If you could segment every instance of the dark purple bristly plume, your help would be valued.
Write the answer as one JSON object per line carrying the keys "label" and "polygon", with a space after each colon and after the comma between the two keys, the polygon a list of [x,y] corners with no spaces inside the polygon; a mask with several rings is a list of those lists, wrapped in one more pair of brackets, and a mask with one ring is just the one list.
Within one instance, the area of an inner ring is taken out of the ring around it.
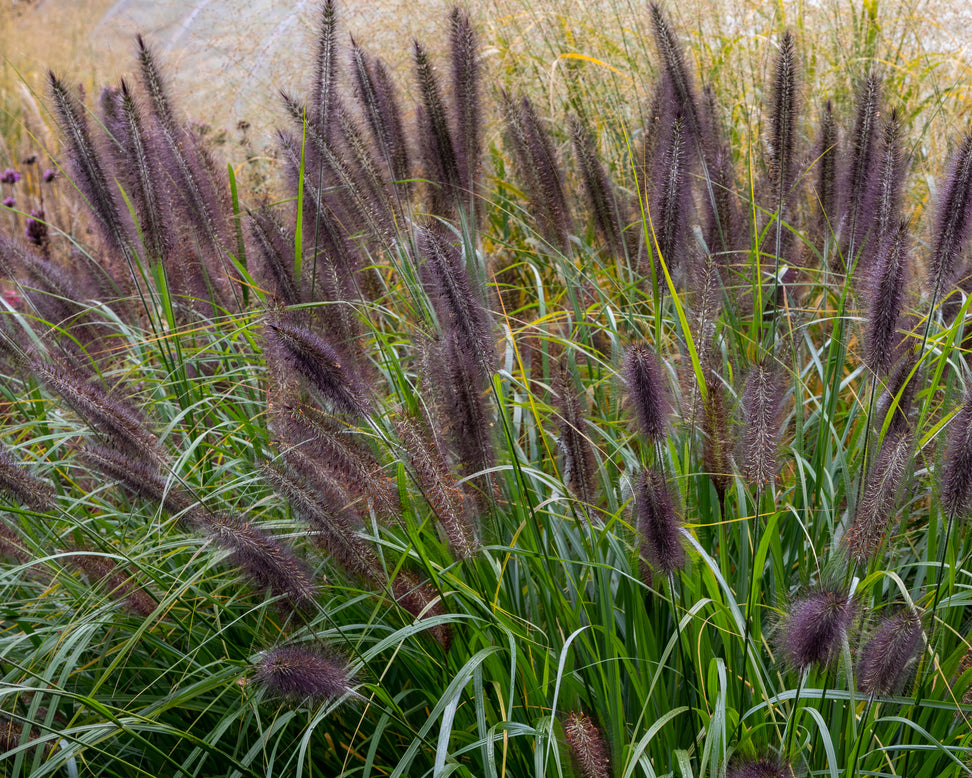
{"label": "dark purple bristly plume", "polygon": [[683,115],[688,132],[694,135],[699,125],[698,102],[688,69],[685,64],[682,50],[670,25],[658,4],[652,3],[650,7],[651,18],[656,45],[663,61],[665,72],[672,86],[678,105],[678,111]]}
{"label": "dark purple bristly plume", "polygon": [[917,613],[909,608],[882,620],[861,650],[857,670],[858,690],[872,696],[897,694],[905,684],[910,666],[922,646],[922,625]]}
{"label": "dark purple bristly plume", "polygon": [[364,388],[360,385],[353,369],[345,365],[338,351],[310,328],[275,317],[268,321],[264,331],[264,336],[274,353],[280,355],[284,364],[307,381],[310,386],[330,405],[336,410],[354,416],[367,415],[369,406]]}
{"label": "dark purple bristly plume", "polygon": [[56,393],[112,446],[145,463],[158,463],[163,455],[156,438],[137,409],[126,402],[112,396],[99,384],[87,378],[71,367],[51,361],[33,360],[32,371],[48,389]]}
{"label": "dark purple bristly plume", "polygon": [[910,427],[903,425],[887,431],[879,452],[867,476],[854,522],[843,537],[849,554],[858,564],[864,564],[875,556],[881,548],[889,528],[896,517],[896,503],[912,461],[913,435]]}
{"label": "dark purple bristly plume", "polygon": [[436,228],[431,226],[420,230],[417,236],[418,250],[425,260],[424,266],[435,301],[441,330],[455,332],[457,345],[480,367],[480,371],[485,377],[491,372],[494,356],[493,342],[491,337],[489,316],[480,301],[481,297],[473,291],[473,283],[466,268],[461,247],[438,232]]}
{"label": "dark purple bristly plume", "polygon": [[883,249],[885,243],[892,238],[901,220],[901,193],[904,182],[905,167],[900,148],[901,140],[901,126],[897,110],[893,110],[884,128],[880,148],[875,220],[871,235],[868,240],[862,259],[865,269],[871,265],[875,256]]}
{"label": "dark purple bristly plume", "polygon": [[792,33],[787,30],[781,41],[775,69],[771,93],[771,116],[770,149],[771,171],[777,194],[778,207],[781,209],[789,197],[794,181],[797,105],[798,96],[797,92],[796,73],[797,67],[795,45]]}
{"label": "dark purple bristly plume", "polygon": [[98,583],[105,587],[114,599],[120,601],[122,605],[136,615],[147,617],[153,614],[157,605],[156,600],[141,586],[121,570],[115,560],[103,555],[78,551],[67,556],[66,560],[82,571],[92,583]]}
{"label": "dark purple bristly plume", "polygon": [[681,535],[680,522],[670,488],[665,477],[659,470],[643,470],[636,487],[634,508],[636,515],[636,523],[645,555],[653,568],[667,576],[685,567],[687,561]]}
{"label": "dark purple bristly plume", "polygon": [[594,719],[581,711],[570,711],[563,720],[564,734],[571,757],[581,778],[610,778],[612,771],[607,744],[601,731]]}
{"label": "dark purple bristly plume", "polygon": [[813,665],[829,665],[840,652],[841,644],[857,614],[857,604],[845,592],[835,589],[822,588],[811,592],[789,604],[785,611],[784,620],[780,626],[780,642],[785,660],[794,669],[801,672]]}
{"label": "dark purple bristly plume", "polygon": [[881,80],[876,74],[870,73],[865,79],[858,91],[858,107],[852,135],[851,163],[848,175],[850,185],[842,239],[844,250],[844,263],[847,268],[853,268],[864,245],[874,221],[878,179],[876,165],[877,157],[876,143],[881,91]]}
{"label": "dark purple bristly plume", "polygon": [[[392,594],[399,606],[416,618],[422,620],[435,616],[439,616],[445,613],[441,601],[437,599],[437,593],[427,584],[423,583],[409,571],[401,569],[392,584]],[[431,627],[429,631],[432,637],[447,651],[452,642],[452,630],[449,624],[445,623]]]}
{"label": "dark purple bristly plume", "polygon": [[650,221],[648,239],[655,257],[657,283],[660,291],[664,293],[669,289],[662,273],[659,260],[663,260],[671,273],[677,268],[684,253],[688,215],[691,211],[691,195],[687,148],[687,135],[684,114],[679,112],[674,115],[670,124],[663,121],[660,130],[662,136],[659,142],[654,188],[648,200]]}
{"label": "dark purple bristly plume", "polygon": [[623,214],[624,208],[617,196],[602,162],[598,154],[594,138],[589,128],[575,115],[571,115],[568,120],[570,135],[574,152],[577,159],[586,192],[597,230],[615,256],[623,256],[625,252],[623,230],[627,219]]}
{"label": "dark purple bristly plume", "polygon": [[732,476],[730,453],[732,444],[729,431],[729,417],[726,409],[725,388],[722,382],[712,369],[707,369],[705,373],[706,393],[703,409],[703,463],[721,501],[725,498]]}
{"label": "dark purple bristly plume", "polygon": [[320,23],[318,32],[315,74],[312,101],[313,119],[319,131],[324,137],[328,136],[334,106],[337,100],[336,93],[337,69],[338,71],[336,34],[337,18],[334,0],[324,0],[321,6]]}
{"label": "dark purple bristly plume", "polygon": [[48,512],[53,509],[55,502],[54,490],[49,484],[31,473],[29,469],[17,461],[5,446],[1,446],[0,451],[0,493],[14,499],[19,503],[39,512]]}
{"label": "dark purple bristly plume", "polygon": [[282,304],[288,306],[294,306],[302,301],[293,277],[293,244],[268,206],[248,213],[247,225],[260,262],[259,278],[267,292]]}
{"label": "dark purple bristly plume", "polygon": [[482,127],[480,101],[480,70],[477,55],[476,38],[468,14],[457,6],[450,12],[450,32],[453,99],[456,133],[456,152],[460,177],[468,207],[474,207],[482,152]]}
{"label": "dark purple bristly plume", "polygon": [[336,698],[351,692],[351,678],[345,658],[335,655],[325,655],[315,650],[299,646],[283,646],[263,652],[256,666],[255,678],[264,685],[271,694],[292,700],[308,699],[322,701]]}
{"label": "dark purple bristly plume", "polygon": [[575,388],[574,376],[566,356],[562,356],[556,363],[551,403],[558,413],[557,424],[559,432],[559,442],[564,458],[563,478],[566,485],[582,504],[588,506],[593,505],[597,494],[596,467],[593,447],[586,431],[587,425],[581,398]]}
{"label": "dark purple bristly plume", "polygon": [[392,81],[386,65],[378,58],[373,64],[373,80],[378,106],[378,113],[381,118],[389,145],[389,156],[391,165],[392,179],[407,191],[408,187],[407,181],[410,177],[410,154],[400,106],[395,86]]}
{"label": "dark purple bristly plume", "polygon": [[972,130],[965,137],[952,159],[949,172],[944,183],[939,190],[941,194],[937,206],[932,238],[930,268],[934,286],[935,300],[940,299],[953,280],[956,261],[965,248],[972,230]]}
{"label": "dark purple bristly plume", "polygon": [[660,443],[667,431],[670,405],[663,372],[657,353],[645,345],[630,346],[625,355],[622,370],[629,398],[634,408],[636,416],[642,432],[651,443]]}
{"label": "dark purple bristly plume", "polygon": [[351,44],[351,64],[355,86],[355,93],[362,108],[374,143],[385,165],[390,180],[396,180],[392,133],[386,112],[379,97],[379,89],[375,80],[375,69],[369,58],[358,46],[352,37]]}
{"label": "dark purple bristly plume", "polygon": [[58,123],[66,139],[72,177],[93,211],[107,243],[133,264],[137,261],[127,224],[109,185],[102,161],[91,138],[84,109],[80,102],[51,71],[49,77],[51,94]]}
{"label": "dark purple bristly plume", "polygon": [[749,480],[763,486],[771,483],[775,476],[777,468],[777,455],[780,433],[780,418],[787,387],[778,364],[774,362],[762,362],[755,365],[748,376],[741,400],[744,429],[742,445],[743,470]]}
{"label": "dark purple bristly plume", "polygon": [[162,474],[162,469],[158,463],[134,459],[125,453],[105,446],[86,442],[81,451],[81,458],[105,475],[120,482],[130,492],[139,497],[159,503],[171,513],[178,514],[187,511],[195,502],[177,483],[167,483]]}
{"label": "dark purple bristly plume", "polygon": [[437,441],[423,420],[405,417],[396,424],[399,439],[412,466],[417,484],[439,521],[453,551],[459,559],[464,559],[474,555],[479,548],[474,527],[474,521],[468,501],[445,460]]}
{"label": "dark purple bristly plume", "polygon": [[[839,198],[837,171],[838,145],[837,125],[833,113],[832,104],[828,100],[821,116],[819,135],[813,158],[816,166],[815,193],[818,206],[817,224],[820,235],[821,247],[835,234],[839,226],[838,202]],[[836,263],[836,251],[830,260]]]}
{"label": "dark purple bristly plume", "polygon": [[966,392],[965,401],[962,407],[952,420],[948,441],[943,458],[943,466],[940,478],[941,502],[943,510],[949,517],[960,518],[966,515],[972,495],[972,386]]}
{"label": "dark purple bristly plume", "polygon": [[455,143],[451,134],[438,80],[435,75],[425,49],[419,42],[414,41],[414,59],[422,109],[419,130],[427,176],[437,192],[432,192],[432,205],[450,210],[462,199],[462,181],[455,149]]}
{"label": "dark purple bristly plume", "polygon": [[909,267],[909,239],[907,222],[901,221],[893,233],[886,238],[872,263],[864,342],[865,361],[878,376],[886,376],[894,364],[898,322],[903,304]]}
{"label": "dark purple bristly plume", "polygon": [[282,595],[291,607],[302,610],[309,609],[313,604],[316,591],[310,573],[289,548],[283,545],[271,536],[239,517],[223,515],[206,517],[202,528],[209,532],[218,545],[231,552],[229,558],[230,564],[238,567],[259,589]]}

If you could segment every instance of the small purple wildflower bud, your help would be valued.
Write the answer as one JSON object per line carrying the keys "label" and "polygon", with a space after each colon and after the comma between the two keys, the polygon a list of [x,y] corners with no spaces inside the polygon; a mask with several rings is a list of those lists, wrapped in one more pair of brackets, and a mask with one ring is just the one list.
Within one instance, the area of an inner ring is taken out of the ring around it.
{"label": "small purple wildflower bud", "polygon": [[11,168],[6,168],[0,176],[0,183],[9,184],[14,184],[22,178],[20,173]]}
{"label": "small purple wildflower bud", "polygon": [[3,206],[13,209],[16,205],[16,199],[12,196],[7,196],[2,202]]}
{"label": "small purple wildflower bud", "polygon": [[907,609],[883,620],[862,648],[857,672],[859,690],[870,695],[891,695],[899,692],[907,677],[908,668],[922,647],[922,625],[917,613],[913,610]]}
{"label": "small purple wildflower bud", "polygon": [[30,217],[27,221],[25,232],[29,242],[35,246],[42,247],[46,245],[48,241],[48,234],[47,225],[44,221],[44,213],[43,209],[32,209]]}
{"label": "small purple wildflower bud", "polygon": [[836,657],[842,642],[857,613],[857,604],[844,591],[822,589],[813,591],[790,604],[781,626],[781,644],[786,661],[795,669],[802,671],[815,664],[827,665]]}
{"label": "small purple wildflower bud", "polygon": [[296,646],[284,646],[264,652],[257,666],[256,676],[274,695],[297,700],[308,698],[318,700],[338,697],[349,692],[350,675],[345,662],[338,656],[328,657],[310,649]]}
{"label": "small purple wildflower bud", "polygon": [[49,183],[55,180],[57,174],[55,170],[51,169],[46,169],[44,172],[42,177],[44,182]]}
{"label": "small purple wildflower bud", "polygon": [[37,161],[37,154],[31,154],[24,158],[21,162],[25,165],[34,165]]}

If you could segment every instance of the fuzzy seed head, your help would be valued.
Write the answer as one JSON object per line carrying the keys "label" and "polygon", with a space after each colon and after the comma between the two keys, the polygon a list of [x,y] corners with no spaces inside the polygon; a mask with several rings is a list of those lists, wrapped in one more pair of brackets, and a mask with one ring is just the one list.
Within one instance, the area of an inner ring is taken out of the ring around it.
{"label": "fuzzy seed head", "polygon": [[612,773],[608,750],[603,736],[595,720],[583,712],[573,711],[566,715],[563,726],[570,754],[577,768],[578,774],[583,778],[609,778]]}
{"label": "fuzzy seed head", "polygon": [[951,423],[951,430],[944,456],[942,473],[940,478],[942,507],[947,515],[953,518],[961,518],[967,513],[972,493],[972,386],[966,393],[965,403]]}
{"label": "fuzzy seed head", "polygon": [[735,762],[727,769],[726,778],[790,778],[793,774],[792,768],[787,764],[775,759],[767,758],[760,758],[753,761],[741,761]]}
{"label": "fuzzy seed head", "polygon": [[827,666],[837,655],[843,641],[856,615],[858,605],[844,592],[832,589],[818,589],[800,598],[789,605],[785,619],[781,626],[781,645],[785,659],[792,668],[801,672],[813,665]]}
{"label": "fuzzy seed head", "polygon": [[686,556],[681,536],[680,523],[671,490],[663,474],[655,469],[643,471],[636,488],[635,500],[636,522],[641,538],[641,543],[650,564],[665,576],[669,576],[686,565]]}
{"label": "fuzzy seed head", "polygon": [[898,693],[906,681],[909,668],[922,646],[922,625],[917,613],[910,608],[881,621],[861,651],[857,672],[858,686],[862,692],[872,695],[892,695]]}
{"label": "fuzzy seed head", "polygon": [[350,693],[351,676],[344,658],[337,655],[325,655],[312,649],[296,646],[283,646],[264,652],[256,666],[256,678],[265,685],[270,693],[291,700],[310,699],[316,702],[331,699]]}
{"label": "fuzzy seed head", "polygon": [[644,345],[639,344],[630,347],[625,354],[622,371],[630,399],[643,434],[650,442],[660,442],[666,434],[670,407],[662,371],[657,352]]}

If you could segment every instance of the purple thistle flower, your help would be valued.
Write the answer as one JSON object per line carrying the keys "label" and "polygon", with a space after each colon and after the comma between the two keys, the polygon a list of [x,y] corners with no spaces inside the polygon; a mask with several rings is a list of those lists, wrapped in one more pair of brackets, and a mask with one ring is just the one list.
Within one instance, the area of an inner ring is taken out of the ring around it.
{"label": "purple thistle flower", "polygon": [[8,208],[14,208],[16,205],[16,199],[12,196],[7,196],[2,202],[3,205]]}
{"label": "purple thistle flower", "polygon": [[42,176],[44,182],[49,183],[53,182],[57,176],[56,170],[50,169],[46,169]]}
{"label": "purple thistle flower", "polygon": [[907,609],[883,620],[862,648],[858,668],[858,687],[862,692],[872,695],[891,695],[899,691],[906,680],[908,668],[921,648],[922,640],[922,625],[917,613],[913,610]]}
{"label": "purple thistle flower", "polygon": [[0,177],[0,183],[9,184],[14,184],[21,179],[21,174],[13,169],[11,168],[6,168]]}
{"label": "purple thistle flower", "polygon": [[582,712],[572,711],[566,717],[563,723],[564,733],[570,754],[576,765],[578,774],[584,778],[607,778],[612,774],[609,756],[603,734],[594,719]]}
{"label": "purple thistle flower", "polygon": [[815,664],[827,665],[835,658],[857,611],[857,604],[845,592],[831,589],[817,589],[789,604],[781,628],[781,645],[785,659],[795,670],[802,671]]}
{"label": "purple thistle flower", "polygon": [[350,693],[350,674],[345,661],[339,656],[326,656],[311,649],[295,646],[284,646],[264,652],[257,666],[256,676],[273,694],[292,699],[310,698],[316,700],[329,699]]}

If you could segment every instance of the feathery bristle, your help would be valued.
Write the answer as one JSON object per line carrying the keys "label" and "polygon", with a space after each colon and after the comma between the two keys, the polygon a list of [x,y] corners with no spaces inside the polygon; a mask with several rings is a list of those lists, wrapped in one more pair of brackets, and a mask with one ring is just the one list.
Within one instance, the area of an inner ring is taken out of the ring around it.
{"label": "feathery bristle", "polygon": [[281,356],[285,364],[301,376],[331,405],[337,410],[355,416],[368,414],[369,405],[364,392],[352,370],[345,366],[337,350],[309,328],[278,318],[268,321],[264,331],[264,337]]}
{"label": "feathery bristle", "polygon": [[91,582],[103,585],[116,600],[120,601],[133,613],[147,618],[156,610],[156,601],[144,588],[120,571],[116,562],[107,556],[78,551],[65,557],[69,562],[84,572]]}
{"label": "feathery bristle", "polygon": [[837,170],[838,148],[837,126],[834,116],[831,102],[827,101],[821,118],[819,135],[814,157],[817,168],[815,193],[819,209],[818,214],[818,224],[823,244],[839,228],[838,203],[838,183]]}
{"label": "feathery bristle", "polygon": [[864,693],[871,695],[893,695],[900,692],[907,679],[909,668],[922,646],[922,625],[917,613],[909,608],[885,619],[879,624],[861,650],[857,671],[858,689]]}
{"label": "feathery bristle", "polygon": [[260,279],[267,291],[284,305],[293,306],[301,303],[301,298],[293,279],[293,253],[292,244],[269,208],[265,207],[248,213],[247,223],[260,260]]}
{"label": "feathery bristle", "polygon": [[594,138],[588,127],[574,114],[567,119],[573,148],[576,156],[597,230],[615,255],[620,257],[624,254],[623,231],[626,219],[623,215],[623,206],[617,197],[603,164],[597,152]]}
{"label": "feathery bristle", "polygon": [[909,239],[907,222],[901,221],[892,235],[888,236],[874,260],[868,304],[864,343],[865,361],[878,376],[887,375],[894,363],[898,319],[903,305],[909,262]]}
{"label": "feathery bristle", "polygon": [[265,685],[270,693],[287,699],[296,700],[310,699],[320,701],[336,698],[351,693],[351,679],[346,660],[338,655],[324,655],[315,650],[299,646],[282,646],[263,652],[256,666],[255,678]]}
{"label": "feathery bristle", "polygon": [[585,431],[587,426],[580,400],[574,385],[574,377],[565,355],[556,364],[551,402],[559,415],[556,421],[560,437],[559,441],[564,457],[563,479],[568,488],[584,506],[593,505],[597,494],[596,467],[593,447]]}
{"label": "feathery bristle", "polygon": [[777,452],[780,434],[779,420],[786,391],[786,386],[777,363],[757,363],[749,373],[741,401],[743,415],[744,433],[742,445],[743,470],[749,480],[762,486],[772,483],[777,469]]}
{"label": "feathery bristle", "polygon": [[729,417],[726,410],[725,389],[723,383],[710,368],[705,373],[706,393],[703,411],[703,463],[721,501],[725,498],[732,476],[732,469],[730,461],[731,442],[729,430]]}
{"label": "feathery bristle", "polygon": [[569,751],[581,778],[610,778],[612,771],[607,746],[600,728],[590,716],[580,711],[572,711],[564,718],[563,727]]}
{"label": "feathery bristle", "polygon": [[78,100],[51,71],[49,77],[51,94],[58,123],[62,132],[66,137],[72,175],[75,183],[86,198],[102,229],[105,240],[131,263],[138,259],[132,246],[124,217],[109,186],[102,162],[91,138],[84,109]]}
{"label": "feathery bristle", "polygon": [[943,464],[940,482],[942,507],[946,515],[953,518],[962,518],[967,513],[972,493],[972,386],[966,392],[964,405],[951,421],[951,429],[943,457]]}
{"label": "feathery bristle", "polygon": [[789,604],[784,610],[785,616],[780,628],[780,638],[783,654],[788,664],[799,672],[813,665],[828,665],[834,660],[840,651],[842,643],[857,614],[857,603],[842,591],[824,588],[813,591]]}
{"label": "feathery bristle", "polygon": [[260,589],[283,595],[290,606],[299,609],[308,609],[313,605],[316,589],[312,581],[310,573],[291,551],[273,538],[248,522],[238,517],[222,515],[207,517],[203,525],[220,546],[230,551],[229,563],[238,567]]}
{"label": "feathery bristle", "polygon": [[863,490],[855,521],[848,529],[844,537],[848,552],[852,559],[862,564],[873,558],[880,549],[890,526],[896,517],[896,501],[905,481],[912,458],[913,435],[909,427],[887,431],[879,452],[868,474]]}
{"label": "feathery bristle", "polygon": [[419,488],[435,514],[456,556],[461,559],[469,558],[477,552],[479,547],[468,502],[446,462],[437,441],[429,431],[424,421],[405,417],[396,424],[399,439],[411,465]]}
{"label": "feathery bristle", "polygon": [[314,118],[319,130],[324,137],[328,137],[333,108],[336,101],[337,68],[338,70],[336,36],[337,18],[334,0],[324,0],[321,6],[320,25],[318,32],[316,65],[312,103]]}
{"label": "feathery bristle", "polygon": [[846,216],[846,234],[842,235],[844,249],[844,261],[847,268],[853,268],[873,224],[878,177],[875,169],[877,124],[880,108],[881,80],[872,72],[865,79],[859,90],[857,112],[852,137],[852,158],[848,176],[850,186],[848,194],[848,212]]}
{"label": "feathery bristle", "polygon": [[966,247],[972,227],[972,132],[968,132],[953,158],[944,185],[939,188],[941,193],[936,210],[935,224],[931,242],[930,270],[933,279],[936,298],[940,298],[953,280],[956,261]]}
{"label": "feathery bristle", "polygon": [[475,360],[484,376],[488,375],[491,370],[494,358],[489,318],[479,299],[480,295],[473,293],[473,284],[463,259],[461,247],[446,239],[433,227],[419,229],[417,237],[418,250],[425,259],[425,267],[434,289],[441,329],[455,332],[461,349]]}
{"label": "feathery bristle", "polygon": [[[650,221],[648,239],[655,257],[657,285],[661,293],[665,293],[668,288],[659,263],[663,260],[670,273],[678,267],[685,252],[686,229],[691,220],[690,216],[692,201],[688,160],[686,148],[687,135],[684,115],[680,112],[671,117],[671,122],[662,120],[654,177],[655,184],[648,200]],[[651,271],[643,271],[649,279]]]}
{"label": "feathery bristle", "polygon": [[391,234],[397,217],[381,172],[379,166],[357,123],[348,111],[338,109],[336,113],[342,143],[350,162],[349,169],[365,199],[372,223],[377,231],[375,237],[380,238]]}
{"label": "feathery bristle", "polygon": [[462,182],[453,139],[448,124],[446,110],[442,100],[440,87],[425,50],[419,42],[414,41],[414,57],[417,80],[422,102],[422,115],[424,127],[420,127],[420,142],[424,145],[426,165],[432,163],[433,167],[425,172],[433,184],[441,189],[435,199],[450,207],[461,200]]}
{"label": "feathery bristle", "polygon": [[383,113],[374,76],[375,71],[367,56],[352,38],[350,55],[356,95],[364,113],[373,141],[385,163],[390,179],[395,180],[392,143],[386,120],[387,116]]}
{"label": "feathery bristle", "polygon": [[893,109],[883,131],[879,162],[879,177],[875,221],[872,235],[867,244],[868,249],[865,255],[865,266],[882,248],[885,242],[895,233],[896,227],[901,221],[900,212],[901,191],[904,181],[904,166],[900,149],[901,137],[901,127],[897,111]]}
{"label": "feathery bristle", "polygon": [[162,470],[158,462],[138,460],[120,451],[96,444],[86,442],[81,450],[81,455],[83,459],[109,477],[118,481],[134,495],[162,504],[170,513],[179,514],[188,510],[196,502],[176,483],[167,483],[162,476]]}
{"label": "feathery bristle", "polygon": [[664,64],[665,72],[673,87],[679,109],[684,115],[689,133],[694,133],[698,125],[698,103],[688,70],[685,64],[682,49],[677,40],[675,34],[660,7],[657,3],[651,3],[650,10],[655,41]]}
{"label": "feathery bristle", "polygon": [[685,567],[687,560],[681,537],[680,524],[671,490],[664,475],[656,469],[643,471],[637,485],[635,496],[636,523],[645,555],[654,569],[667,576]]}
{"label": "feathery bristle", "polygon": [[16,461],[7,447],[3,445],[0,449],[0,492],[14,499],[18,502],[38,512],[47,512],[52,511],[55,503],[55,496],[53,488],[46,482],[33,475],[28,468]]}
{"label": "feathery bristle", "polygon": [[457,6],[450,13],[450,33],[453,92],[453,104],[456,132],[456,152],[461,182],[469,206],[474,205],[482,151],[482,131],[480,101],[480,76],[475,35],[468,14]]}
{"label": "feathery bristle", "polygon": [[346,522],[341,511],[331,512],[332,500],[323,495],[304,479],[298,478],[283,468],[266,465],[262,468],[262,473],[273,489],[290,503],[296,512],[313,530],[311,540],[324,550],[349,573],[362,579],[374,582],[384,580],[384,572],[374,552]]}
{"label": "feathery bristle", "polygon": [[378,113],[381,118],[389,145],[388,154],[390,160],[392,180],[396,181],[400,187],[408,187],[407,181],[410,177],[410,157],[404,123],[396,89],[385,65],[379,58],[373,62],[373,81],[378,107]]}
{"label": "feathery bristle", "polygon": [[778,194],[778,206],[782,207],[789,195],[794,182],[795,145],[797,104],[796,57],[794,38],[791,32],[787,31],[783,36],[776,64],[771,94],[771,120],[770,153],[772,174]]}
{"label": "feathery bristle", "polygon": [[572,219],[566,196],[562,170],[549,134],[541,122],[532,102],[525,95],[519,103],[519,119],[525,145],[537,189],[530,195],[540,220],[540,228],[543,235],[556,246],[565,246],[573,228]]}
{"label": "feathery bristle", "polygon": [[629,347],[625,355],[622,370],[628,393],[643,434],[652,443],[661,442],[667,432],[669,409],[668,391],[666,391],[664,374],[657,353],[645,345],[638,344]]}
{"label": "feathery bristle", "polygon": [[136,408],[112,396],[103,388],[66,365],[49,361],[35,360],[32,364],[32,370],[45,386],[62,397],[74,411],[114,446],[141,461],[158,462],[162,455],[156,438]]}

